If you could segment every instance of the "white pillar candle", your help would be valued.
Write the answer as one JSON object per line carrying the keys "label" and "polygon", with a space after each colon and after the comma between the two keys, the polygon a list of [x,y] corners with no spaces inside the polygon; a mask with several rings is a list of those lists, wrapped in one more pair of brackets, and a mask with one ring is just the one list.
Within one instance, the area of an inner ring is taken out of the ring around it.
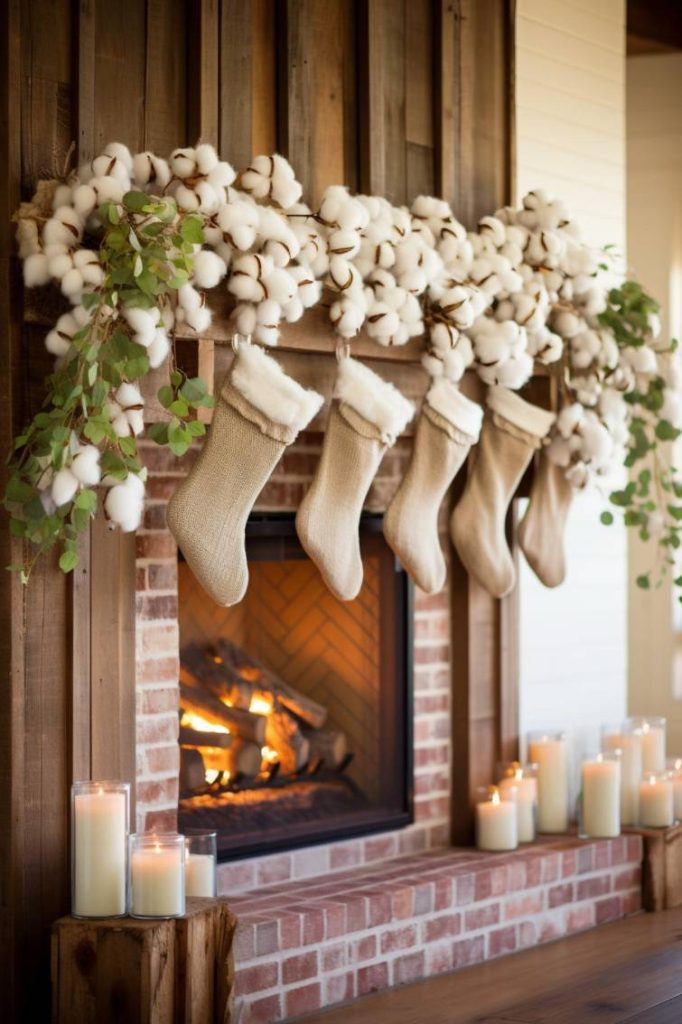
{"label": "white pillar candle", "polygon": [[620,731],[609,731],[602,736],[602,747],[605,752],[620,749],[622,753],[621,762],[621,781],[620,808],[621,824],[626,825],[636,825],[639,819],[638,809],[639,785],[643,775],[642,752],[642,735],[640,729],[624,729]]}
{"label": "white pillar candle", "polygon": [[518,843],[532,842],[535,838],[535,819],[537,799],[537,780],[534,776],[526,775],[522,766],[517,763],[512,763],[509,768],[509,773],[499,781],[499,788],[502,794],[513,790],[517,813]]}
{"label": "white pillar candle", "polygon": [[75,783],[73,799],[73,915],[88,917],[103,917],[122,916],[126,914],[128,807],[126,787],[122,783],[117,790],[107,789],[107,784]]}
{"label": "white pillar candle", "polygon": [[674,818],[674,808],[673,785],[669,777],[652,773],[645,776],[644,780],[640,783],[639,792],[640,825],[644,827],[667,827],[673,824]]}
{"label": "white pillar candle", "polygon": [[666,763],[666,738],[665,725],[656,720],[651,722],[646,720],[641,725],[642,737],[642,764],[644,773],[654,773],[664,771]]}
{"label": "white pillar candle", "polygon": [[529,759],[538,765],[537,783],[538,787],[537,822],[538,831],[542,833],[561,833],[567,831],[569,824],[569,790],[567,741],[564,735],[544,735],[533,739],[529,742]]}
{"label": "white pillar candle", "polygon": [[668,762],[669,772],[673,788],[674,814],[676,820],[682,820],[682,759],[678,758]]}
{"label": "white pillar candle", "polygon": [[[131,859],[131,914],[136,917],[172,917],[181,916],[185,910],[184,871],[184,837],[170,837],[166,836],[150,837],[133,836]],[[183,842],[173,841],[177,838]]]}
{"label": "white pillar candle", "polygon": [[620,783],[621,767],[619,759],[613,754],[610,759],[600,753],[594,760],[585,761],[582,766],[582,823],[581,834],[587,837],[602,838],[617,837],[620,833]]}
{"label": "white pillar candle", "polygon": [[490,787],[488,798],[476,805],[477,839],[478,849],[492,852],[513,850],[518,846],[517,814],[514,799],[501,799],[499,790],[495,787]]}
{"label": "white pillar candle", "polygon": [[189,853],[186,862],[186,872],[185,879],[186,897],[215,897],[215,860],[212,854],[197,854]]}

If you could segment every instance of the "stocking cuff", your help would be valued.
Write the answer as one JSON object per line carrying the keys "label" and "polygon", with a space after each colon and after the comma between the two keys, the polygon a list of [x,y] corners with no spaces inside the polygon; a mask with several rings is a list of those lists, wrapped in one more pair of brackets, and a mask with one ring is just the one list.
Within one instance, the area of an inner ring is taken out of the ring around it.
{"label": "stocking cuff", "polygon": [[472,442],[477,442],[480,432],[483,414],[481,406],[467,398],[453,383],[444,377],[435,378],[425,398],[427,405],[458,431],[469,436]]}
{"label": "stocking cuff", "polygon": [[239,349],[230,374],[230,386],[265,419],[288,434],[295,434],[307,426],[323,404],[323,396],[311,390],[307,390],[286,374],[276,361],[255,344],[242,344]]}
{"label": "stocking cuff", "polygon": [[343,358],[340,363],[335,384],[335,397],[354,410],[357,414],[377,428],[384,443],[391,445],[413,417],[414,407],[393,385],[385,381],[366,366],[351,358]]}
{"label": "stocking cuff", "polygon": [[487,399],[487,404],[490,410],[517,428],[541,440],[547,435],[555,420],[555,414],[528,403],[514,392],[502,386],[496,385],[489,388]]}

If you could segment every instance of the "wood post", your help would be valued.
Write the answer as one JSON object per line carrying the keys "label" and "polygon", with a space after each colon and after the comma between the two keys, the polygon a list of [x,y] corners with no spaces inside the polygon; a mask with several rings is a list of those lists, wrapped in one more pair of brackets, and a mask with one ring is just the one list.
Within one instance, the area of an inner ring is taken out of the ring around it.
{"label": "wood post", "polygon": [[627,829],[628,832],[641,835],[643,840],[642,891],[642,903],[645,910],[650,911],[666,910],[682,905],[682,825],[675,825],[669,828],[647,829],[639,828]]}
{"label": "wood post", "polygon": [[118,919],[88,920],[65,917],[54,923],[52,935],[52,1024],[170,1024],[230,1024],[234,974],[232,946],[237,922],[226,901],[193,898],[187,901],[187,913],[177,920],[154,920]]}

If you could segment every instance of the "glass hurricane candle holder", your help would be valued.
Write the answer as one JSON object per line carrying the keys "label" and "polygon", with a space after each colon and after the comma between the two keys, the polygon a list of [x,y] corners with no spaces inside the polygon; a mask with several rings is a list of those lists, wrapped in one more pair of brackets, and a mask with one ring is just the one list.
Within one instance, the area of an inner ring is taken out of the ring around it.
{"label": "glass hurricane candle holder", "polygon": [[682,820],[682,758],[672,758],[667,760],[667,770],[672,783],[673,789],[674,815],[676,820]]}
{"label": "glass hurricane candle holder", "polygon": [[493,852],[509,851],[517,848],[518,840],[516,801],[516,791],[514,787],[509,787],[502,792],[497,786],[479,789],[479,801],[476,806],[476,841],[478,849]]}
{"label": "glass hurricane candle holder", "polygon": [[532,842],[535,838],[536,828],[537,786],[537,764],[522,764],[516,761],[499,764],[498,769],[499,782],[498,786],[501,792],[510,789],[516,789],[515,797],[517,814],[518,843]]}
{"label": "glass hurricane candle holder", "polygon": [[635,716],[627,719],[627,723],[632,727],[641,730],[642,756],[642,768],[644,774],[653,772],[658,773],[666,770],[666,717],[654,717],[650,716],[640,717]]}
{"label": "glass hurricane candle holder", "polygon": [[217,891],[216,871],[217,863],[217,835],[216,831],[188,830],[185,834],[185,889],[187,897],[210,897],[215,898]]}
{"label": "glass hurricane candle holder", "polygon": [[671,826],[675,821],[673,781],[667,771],[658,773],[653,772],[645,773],[639,787],[639,823],[642,827],[663,828]]}
{"label": "glass hurricane candle holder", "polygon": [[616,749],[609,752],[601,752],[583,762],[581,772],[581,794],[579,804],[579,834],[581,838],[614,838],[620,834],[621,749]]}
{"label": "glass hurricane candle holder", "polygon": [[185,912],[185,836],[174,833],[155,834],[151,833],[138,833],[130,836],[131,916],[138,918],[172,918],[182,916]]}
{"label": "glass hurricane candle holder", "polygon": [[639,785],[643,775],[642,754],[642,732],[640,727],[635,725],[631,719],[622,723],[603,725],[601,731],[601,748],[604,753],[621,750],[621,776],[620,809],[621,825],[636,825],[639,818],[638,808],[639,792]]}
{"label": "glass hurricane candle holder", "polygon": [[130,784],[118,781],[78,781],[71,786],[71,871],[72,915],[85,918],[122,917],[127,913],[128,846],[130,795]]}
{"label": "glass hurricane candle holder", "polygon": [[568,740],[565,732],[544,732],[534,731],[528,735],[528,759],[537,765],[538,798],[537,803],[537,828],[539,833],[563,833],[568,830],[570,821],[569,804],[569,757]]}

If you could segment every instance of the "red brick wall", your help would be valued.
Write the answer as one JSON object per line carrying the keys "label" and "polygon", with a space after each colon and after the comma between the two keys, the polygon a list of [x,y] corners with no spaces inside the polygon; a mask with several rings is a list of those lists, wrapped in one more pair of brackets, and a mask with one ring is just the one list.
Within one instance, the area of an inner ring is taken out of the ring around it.
{"label": "red brick wall", "polygon": [[[141,446],[149,474],[145,519],[137,539],[137,661],[138,759],[137,772],[138,828],[174,824],[177,801],[177,768],[178,652],[176,547],[165,525],[165,504],[191,464],[194,452],[179,460],[148,441]],[[415,738],[415,824],[398,832],[223,865],[220,869],[221,891],[239,891],[256,885],[319,874],[446,844],[448,832],[450,699],[448,591],[431,598],[417,592],[415,606],[414,734]],[[255,504],[258,510],[296,509],[309,485],[318,460],[322,438],[320,434],[303,434],[284,456]],[[401,438],[384,458],[365,504],[370,511],[383,511],[397,487],[410,455],[411,440]]]}

